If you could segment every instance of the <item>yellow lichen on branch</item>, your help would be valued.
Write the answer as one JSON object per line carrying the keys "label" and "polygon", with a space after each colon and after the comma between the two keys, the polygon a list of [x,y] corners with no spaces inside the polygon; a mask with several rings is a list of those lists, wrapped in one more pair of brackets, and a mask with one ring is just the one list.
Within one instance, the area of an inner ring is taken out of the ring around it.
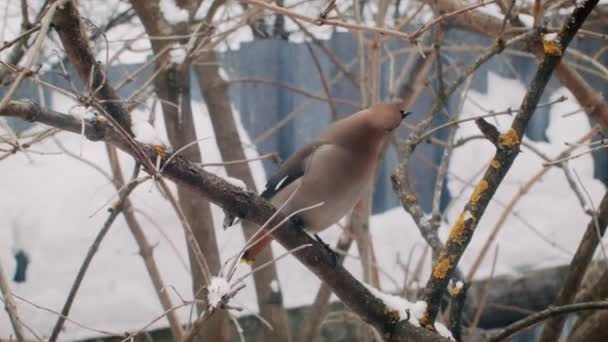
{"label": "yellow lichen on branch", "polygon": [[471,196],[470,201],[471,205],[476,205],[479,200],[484,192],[488,189],[489,185],[487,181],[486,180],[482,180],[476,188]]}
{"label": "yellow lichen on branch", "polygon": [[501,167],[501,163],[497,160],[495,160],[495,159],[491,161],[490,166],[495,169],[497,169]]}
{"label": "yellow lichen on branch", "polygon": [[163,158],[166,156],[167,152],[166,148],[164,146],[160,145],[153,144],[155,145],[151,145],[152,149],[161,157]]}
{"label": "yellow lichen on branch", "polygon": [[448,272],[450,268],[450,257],[446,255],[443,253],[440,254],[439,260],[433,269],[433,277],[437,278],[438,279],[444,279],[447,275]]}
{"label": "yellow lichen on branch", "polygon": [[561,56],[563,52],[563,49],[560,43],[556,33],[550,33],[544,35],[542,40],[543,44],[543,49],[546,55],[559,56]]}
{"label": "yellow lichen on branch", "polygon": [[407,196],[405,197],[408,202],[414,202],[418,199],[417,198],[416,196],[412,194],[407,194],[409,195],[405,195]]}
{"label": "yellow lichen on branch", "polygon": [[500,135],[498,140],[499,146],[506,147],[511,147],[517,144],[519,144],[520,140],[517,132],[514,128],[510,128],[508,131]]}
{"label": "yellow lichen on branch", "polygon": [[464,214],[463,212],[459,217],[454,225],[451,230],[448,239],[460,245],[464,244],[464,229],[465,225]]}

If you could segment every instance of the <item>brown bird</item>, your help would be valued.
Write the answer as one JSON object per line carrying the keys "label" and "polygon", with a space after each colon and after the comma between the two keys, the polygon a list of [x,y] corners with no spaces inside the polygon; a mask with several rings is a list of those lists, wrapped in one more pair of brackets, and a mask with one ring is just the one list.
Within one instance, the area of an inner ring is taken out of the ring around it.
{"label": "brown bird", "polygon": [[[297,214],[298,220],[308,231],[319,232],[334,224],[349,212],[372,184],[372,179],[383,149],[392,133],[410,113],[402,110],[395,104],[380,103],[335,122],[315,140],[303,147],[284,162],[273,176],[269,179],[261,196],[269,201],[277,208],[283,206],[281,210],[283,214],[288,215],[298,210],[323,202],[321,206]],[[240,259],[245,262],[252,263],[255,257],[272,241],[272,237],[263,230],[259,230],[253,237],[252,241],[260,240],[248,248]],[[225,226],[233,221],[228,218]],[[297,191],[289,201],[285,203],[294,192]]]}

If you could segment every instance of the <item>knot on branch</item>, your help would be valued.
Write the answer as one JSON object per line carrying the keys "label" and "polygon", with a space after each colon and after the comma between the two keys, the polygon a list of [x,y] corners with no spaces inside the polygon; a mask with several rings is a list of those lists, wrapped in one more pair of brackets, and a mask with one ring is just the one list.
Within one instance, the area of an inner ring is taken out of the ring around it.
{"label": "knot on branch", "polygon": [[514,148],[518,146],[520,142],[520,138],[518,133],[517,132],[514,128],[510,128],[509,130],[502,134],[498,137],[498,147],[503,148]]}
{"label": "knot on branch", "polygon": [[488,122],[483,118],[475,119],[475,123],[478,127],[483,135],[491,142],[495,145],[499,144],[498,143],[500,134],[496,127]]}
{"label": "knot on branch", "polygon": [[[478,127],[483,135],[493,144],[499,149],[508,150],[512,149],[517,150],[521,141],[519,134],[514,128],[510,128],[505,132],[501,134],[496,127],[492,124],[488,122],[483,118],[480,118],[474,121]],[[500,162],[493,160],[490,166],[496,169],[501,166]]]}
{"label": "knot on branch", "polygon": [[501,53],[505,48],[506,47],[504,39],[501,37],[497,37],[494,42],[494,46],[498,53]]}
{"label": "knot on branch", "polygon": [[38,121],[42,113],[42,110],[39,104],[31,102],[26,100],[31,107],[31,110],[27,111],[26,110],[26,114],[24,118],[26,121],[31,122],[33,123]]}

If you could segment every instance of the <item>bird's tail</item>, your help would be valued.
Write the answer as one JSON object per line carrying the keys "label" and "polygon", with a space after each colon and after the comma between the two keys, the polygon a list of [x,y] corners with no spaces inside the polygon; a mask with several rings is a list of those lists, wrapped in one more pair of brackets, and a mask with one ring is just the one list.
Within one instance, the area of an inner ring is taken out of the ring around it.
{"label": "bird's tail", "polygon": [[247,249],[245,251],[243,255],[241,256],[240,261],[247,264],[251,265],[254,261],[256,256],[260,254],[263,250],[265,248],[272,242],[272,237],[269,233],[268,235],[266,230],[261,229],[256,232],[252,237],[251,241],[257,241]]}

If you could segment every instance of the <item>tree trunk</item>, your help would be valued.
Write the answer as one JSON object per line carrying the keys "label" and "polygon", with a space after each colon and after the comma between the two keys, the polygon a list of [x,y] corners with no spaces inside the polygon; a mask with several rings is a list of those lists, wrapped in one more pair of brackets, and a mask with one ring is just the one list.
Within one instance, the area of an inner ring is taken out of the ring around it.
{"label": "tree trunk", "polygon": [[[246,159],[233,115],[227,92],[228,85],[219,74],[215,52],[205,52],[200,55],[198,62],[194,67],[201,92],[207,106],[216,137],[216,141],[223,161],[241,160]],[[291,340],[287,314],[283,306],[280,286],[270,286],[274,282],[279,285],[276,268],[273,264],[257,272],[253,276],[261,316],[272,324],[273,330],[266,330],[265,341],[287,342]],[[250,168],[247,163],[237,163],[224,166],[229,176],[242,180],[250,191],[257,192]],[[273,259],[272,250],[267,247],[256,259],[253,268]],[[243,221],[243,230],[247,240],[257,231],[257,225],[247,221]]]}
{"label": "tree trunk", "polygon": [[[181,68],[173,65],[161,72],[155,80],[155,90],[158,96],[162,101],[162,109],[168,137],[172,146],[176,150],[193,141],[197,140],[191,106],[189,67]],[[217,274],[221,266],[221,262],[217,244],[210,206],[206,198],[186,187],[178,184],[177,189],[179,204],[192,228],[197,243],[203,252],[211,274]],[[157,1],[131,0],[135,11],[142,22],[148,35],[157,36],[173,34],[175,30],[164,18]],[[232,332],[230,320],[225,311],[219,311],[207,319],[199,335],[200,340],[209,341],[232,341]],[[205,292],[201,290],[207,284],[204,275],[197,265],[192,248],[188,245],[192,276],[193,292],[196,299],[204,299]],[[193,162],[202,162],[200,151],[198,144],[194,144],[179,154]],[[169,40],[150,40],[154,54],[161,54],[166,47],[176,42]],[[166,68],[169,56],[165,54],[156,60],[156,68]],[[207,307],[203,301],[197,306],[199,314]]]}

